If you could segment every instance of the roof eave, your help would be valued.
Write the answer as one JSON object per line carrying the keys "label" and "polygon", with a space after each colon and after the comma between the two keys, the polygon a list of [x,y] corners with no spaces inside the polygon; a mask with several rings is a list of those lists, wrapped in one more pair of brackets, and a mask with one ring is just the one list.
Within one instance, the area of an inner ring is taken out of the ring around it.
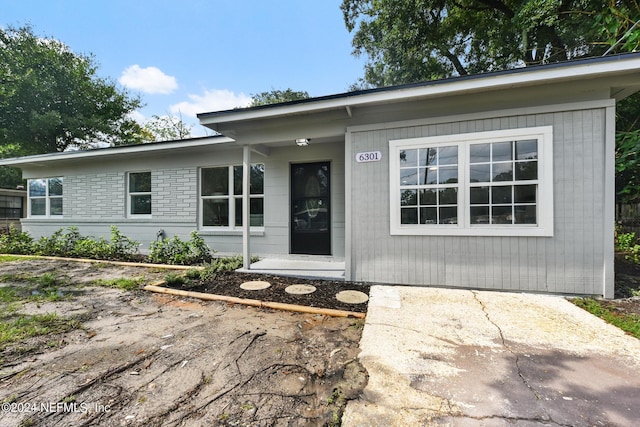
{"label": "roof eave", "polygon": [[199,147],[209,145],[236,142],[231,138],[216,135],[210,137],[196,138],[188,140],[164,141],[164,142],[142,144],[80,151],[60,152],[3,159],[0,159],[0,166],[40,166],[52,162],[57,162],[63,160],[79,160],[87,158],[110,157],[114,157],[133,154],[137,153],[154,152],[169,150]]}
{"label": "roof eave", "polygon": [[613,57],[599,58],[592,58],[580,61],[517,69],[500,72],[490,73],[387,88],[381,90],[363,91],[309,99],[304,102],[297,102],[271,105],[266,108],[248,108],[197,114],[201,124],[212,128],[221,123],[273,118],[292,115],[314,113],[328,110],[349,108],[372,104],[389,103],[414,99],[496,90],[507,87],[521,87],[567,80],[585,80],[604,75],[623,74],[640,69],[640,54],[627,54]]}

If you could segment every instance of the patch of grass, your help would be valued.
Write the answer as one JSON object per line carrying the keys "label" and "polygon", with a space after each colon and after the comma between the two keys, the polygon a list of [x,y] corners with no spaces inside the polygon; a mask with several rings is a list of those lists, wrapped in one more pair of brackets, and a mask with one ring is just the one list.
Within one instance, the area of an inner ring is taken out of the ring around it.
{"label": "patch of grass", "polygon": [[128,278],[106,279],[101,279],[93,282],[96,286],[100,286],[114,288],[129,291],[137,289],[143,284],[144,280],[143,278],[138,277],[136,278]]}
{"label": "patch of grass", "polygon": [[3,286],[4,287],[0,287],[0,302],[5,303],[11,303],[20,300],[20,298],[15,288],[6,286],[7,287]]}
{"label": "patch of grass", "polygon": [[334,406],[332,417],[332,419],[329,424],[330,427],[337,427],[341,425],[341,421],[344,408],[346,404],[346,398],[344,394],[340,389],[337,388],[333,390],[331,397],[327,401],[328,406],[329,404]]}
{"label": "patch of grass", "polygon": [[0,281],[13,282],[26,282],[25,286],[4,286],[0,287],[0,303],[5,303],[9,304],[18,302],[37,301],[59,301],[69,297],[59,287],[60,281],[53,276],[33,277],[16,276],[11,277],[3,276]]}
{"label": "patch of grass", "polygon": [[640,339],[640,316],[634,315],[633,314],[629,315],[617,312],[609,307],[606,303],[592,298],[577,298],[572,300],[573,303],[579,307],[601,318],[607,322],[621,329],[627,333],[639,339]]}
{"label": "patch of grass", "polygon": [[5,319],[0,323],[0,349],[4,349],[9,344],[22,341],[31,337],[66,332],[81,327],[80,322],[76,319],[61,317],[55,313],[45,313],[47,314],[25,315],[21,315],[11,320]]}
{"label": "patch of grass", "polygon": [[24,261],[24,260],[37,259],[37,257],[26,257],[24,256],[20,257],[13,255],[0,255],[0,263],[3,262]]}
{"label": "patch of grass", "polygon": [[24,279],[22,274],[2,274],[4,275],[0,275],[0,282],[17,282],[26,281],[26,279]]}
{"label": "patch of grass", "polygon": [[51,273],[44,273],[41,275],[36,277],[35,280],[41,287],[45,288],[49,288],[57,286],[63,283],[61,283],[61,282],[55,274]]}
{"label": "patch of grass", "polygon": [[355,320],[350,326],[357,330],[362,330],[364,327],[365,321],[361,319],[357,319],[359,320]]}

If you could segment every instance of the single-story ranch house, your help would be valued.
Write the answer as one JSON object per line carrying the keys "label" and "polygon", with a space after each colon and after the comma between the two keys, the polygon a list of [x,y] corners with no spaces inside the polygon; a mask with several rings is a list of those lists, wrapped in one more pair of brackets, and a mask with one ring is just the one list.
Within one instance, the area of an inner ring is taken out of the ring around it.
{"label": "single-story ranch house", "polygon": [[640,89],[640,54],[627,54],[333,95],[273,105],[198,114],[201,124],[217,132],[218,136],[1,160],[0,165],[19,166],[28,182],[28,213],[21,226],[37,238],[73,224],[85,235],[108,236],[111,224],[146,247],[160,235],[186,237],[195,229],[211,247],[222,253],[243,253],[248,268],[250,254],[344,260],[346,280],[370,282],[613,296],[615,103]]}

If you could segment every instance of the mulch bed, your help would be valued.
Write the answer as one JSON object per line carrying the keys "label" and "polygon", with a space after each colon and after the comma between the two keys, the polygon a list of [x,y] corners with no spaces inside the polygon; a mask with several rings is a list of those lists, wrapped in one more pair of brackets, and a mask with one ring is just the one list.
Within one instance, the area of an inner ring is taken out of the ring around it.
{"label": "mulch bed", "polygon": [[[227,272],[225,273],[217,273],[215,279],[206,282],[193,280],[183,285],[163,285],[176,289],[265,301],[301,305],[310,307],[325,308],[365,313],[367,310],[368,302],[360,304],[347,304],[336,299],[336,294],[341,291],[348,290],[354,290],[362,292],[368,295],[370,286],[366,284],[342,281],[306,279],[262,274]],[[294,284],[304,284],[316,287],[316,291],[310,294],[296,295],[285,292],[286,287]],[[248,281],[258,281],[268,281],[271,285],[268,289],[250,291],[240,288],[241,284]]]}

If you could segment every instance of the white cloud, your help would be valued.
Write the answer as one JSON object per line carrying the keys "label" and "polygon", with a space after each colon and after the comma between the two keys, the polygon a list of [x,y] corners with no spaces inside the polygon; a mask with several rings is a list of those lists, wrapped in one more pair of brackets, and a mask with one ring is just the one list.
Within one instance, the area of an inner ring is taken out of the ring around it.
{"label": "white cloud", "polygon": [[136,110],[134,110],[128,114],[129,118],[135,120],[138,124],[143,125],[148,120],[146,116],[145,116],[140,112]]}
{"label": "white cloud", "polygon": [[119,83],[128,88],[150,94],[170,94],[178,88],[177,82],[175,77],[166,75],[159,69],[155,67],[150,67],[142,68],[136,64],[125,69],[119,79]]}
{"label": "white cloud", "polygon": [[247,107],[251,102],[252,98],[242,93],[238,94],[228,90],[205,90],[204,95],[188,94],[189,101],[184,101],[170,106],[170,112],[173,114],[181,114],[185,117],[189,116],[194,117],[199,113],[203,113],[231,109],[239,107]]}

